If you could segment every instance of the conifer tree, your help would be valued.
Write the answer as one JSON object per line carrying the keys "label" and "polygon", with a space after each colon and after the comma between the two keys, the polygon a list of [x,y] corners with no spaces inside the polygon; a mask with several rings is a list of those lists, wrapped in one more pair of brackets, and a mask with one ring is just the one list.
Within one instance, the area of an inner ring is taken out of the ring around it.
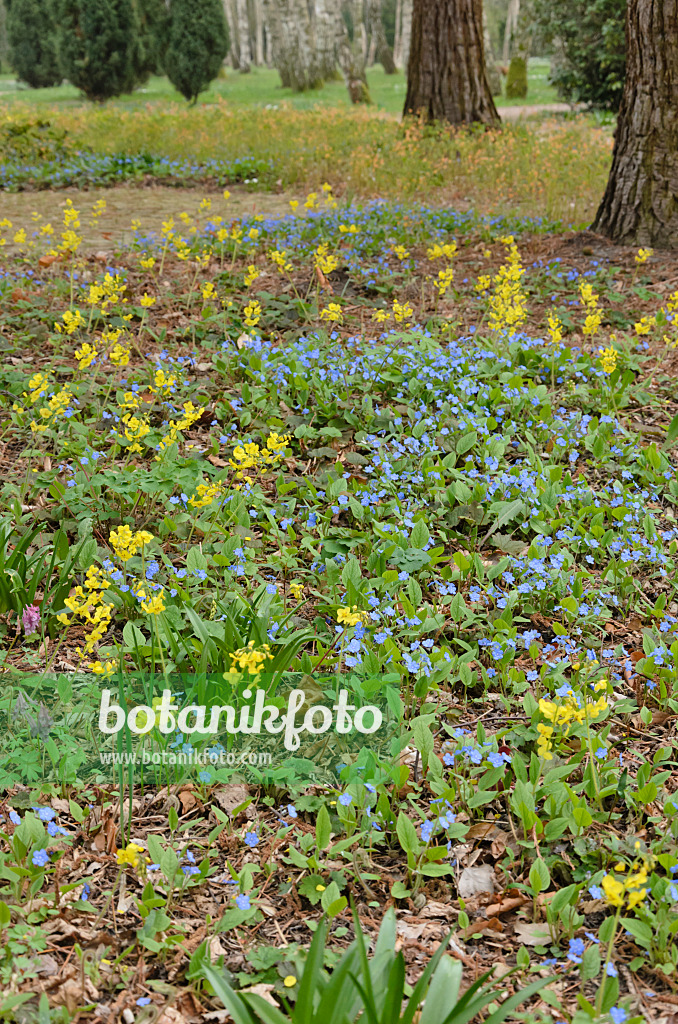
{"label": "conifer tree", "polygon": [[228,29],[221,0],[170,0],[169,19],[164,65],[166,73],[177,90],[188,100],[195,103],[200,92],[204,91],[217,75],[229,50]]}
{"label": "conifer tree", "polygon": [[88,99],[100,102],[112,97],[132,91],[138,80],[139,64],[139,21],[133,0],[58,0],[58,48],[59,60],[64,77],[83,92]]}
{"label": "conifer tree", "polygon": [[136,77],[139,83],[145,82],[150,75],[163,75],[163,61],[166,44],[167,22],[168,18],[165,0],[135,0],[136,10],[139,23],[139,29]]}
{"label": "conifer tree", "polygon": [[9,4],[5,1],[7,8],[7,21],[6,25],[9,48],[9,61],[18,79],[35,88],[43,88],[59,84],[63,78],[57,60],[54,11],[52,0],[14,0]]}

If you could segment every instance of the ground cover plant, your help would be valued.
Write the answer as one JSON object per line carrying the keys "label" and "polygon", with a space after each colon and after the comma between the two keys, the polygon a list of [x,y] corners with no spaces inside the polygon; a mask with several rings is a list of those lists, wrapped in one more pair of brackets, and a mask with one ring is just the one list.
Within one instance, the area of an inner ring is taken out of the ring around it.
{"label": "ground cover plant", "polygon": [[[104,252],[84,247],[85,224],[105,230],[107,211],[95,194],[54,199],[54,216],[0,223],[2,233],[0,614],[2,683],[0,900],[2,1015],[20,1020],[303,1021],[452,1021],[651,1021],[675,1004],[678,915],[675,754],[678,599],[676,500],[678,264],[645,250],[619,249],[589,234],[552,234],[550,222],[374,199],[357,202],[325,182],[278,217],[232,217],[227,192],[206,192],[194,216],[178,210],[150,231],[131,224],[131,244]],[[181,672],[195,704],[293,677],[326,698],[345,688],[354,702],[390,691],[400,730],[392,758],[367,743],[316,784],[298,785],[302,766],[288,760],[223,762],[208,735],[150,727],[147,742],[164,755],[160,786],[126,758],[122,731],[112,775],[93,773],[87,758],[104,688],[118,704],[157,707],[166,682]],[[199,747],[215,754],[199,769],[180,760]]]}

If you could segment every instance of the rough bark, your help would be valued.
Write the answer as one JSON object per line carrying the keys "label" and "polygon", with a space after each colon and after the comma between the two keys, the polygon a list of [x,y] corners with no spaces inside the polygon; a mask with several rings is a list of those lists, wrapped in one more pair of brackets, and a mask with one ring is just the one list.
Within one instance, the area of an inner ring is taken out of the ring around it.
{"label": "rough bark", "polygon": [[402,7],[402,24],[400,44],[400,62],[397,64],[404,69],[408,68],[411,43],[411,39],[413,15],[413,0],[403,0]]}
{"label": "rough bark", "polygon": [[[366,65],[367,49],[365,33],[359,31],[360,27],[354,19],[354,38],[350,39],[344,20],[340,17],[337,27],[338,32],[337,49],[338,61],[346,83],[351,103],[356,104],[371,102],[366,76]],[[354,18],[356,14],[354,9]]]}
{"label": "rough bark", "polygon": [[618,117],[612,165],[605,193],[592,228],[620,243],[668,248],[678,247],[678,0],[628,0],[626,34],[627,59],[625,85]]}
{"label": "rough bark", "polygon": [[238,35],[238,55],[239,71],[242,73],[248,73],[251,69],[251,55],[249,31],[249,21],[247,4],[247,0],[236,0],[237,27]]}
{"label": "rough bark", "polygon": [[531,0],[516,0],[512,4],[513,22],[510,40],[510,60],[506,88],[506,94],[508,98],[525,98],[528,93],[528,63],[532,40],[534,21],[534,14]]}
{"label": "rough bark", "polygon": [[404,113],[422,116],[429,121],[438,120],[458,124],[479,122],[490,125],[498,124],[499,119],[487,80],[484,55],[481,0],[415,0],[413,9],[412,34],[408,67],[408,82]]}
{"label": "rough bark", "polygon": [[306,0],[264,0],[267,28],[270,32],[274,63],[280,74],[283,86],[289,87],[296,91],[303,91],[320,86],[324,80],[319,67],[313,41],[313,29]]}
{"label": "rough bark", "polygon": [[228,56],[234,69],[238,71],[239,65],[238,51],[237,44],[237,18],[234,6],[234,0],[223,0],[223,8],[229,31],[230,48]]}

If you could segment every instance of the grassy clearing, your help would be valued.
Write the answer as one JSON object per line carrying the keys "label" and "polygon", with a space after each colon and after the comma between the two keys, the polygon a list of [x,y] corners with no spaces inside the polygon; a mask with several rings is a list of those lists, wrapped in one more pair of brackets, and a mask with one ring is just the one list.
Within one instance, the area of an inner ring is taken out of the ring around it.
{"label": "grassy clearing", "polygon": [[[54,130],[67,130],[65,149],[49,159],[9,151],[3,174],[6,189],[71,185],[103,185],[122,180],[211,181],[216,185],[239,180],[262,189],[318,190],[325,181],[346,198],[378,196],[407,200],[416,198],[491,215],[515,213],[576,225],[590,223],[603,190],[611,160],[612,138],[610,129],[599,127],[587,116],[505,126],[495,131],[432,129],[415,123],[405,126],[371,111],[328,110],[251,110],[246,118],[223,101],[193,109],[177,104],[130,109],[78,107],[68,111],[45,107]],[[34,111],[17,105],[12,108],[13,124],[34,117]]]}
{"label": "grassy clearing", "polygon": [[[676,262],[606,246],[598,240],[531,234],[532,225],[386,202],[348,206],[325,189],[284,219],[234,218],[225,198],[211,197],[107,254],[87,254],[81,238],[91,219],[103,233],[108,213],[99,203],[4,225],[0,378],[2,429],[0,779],[5,791],[0,856],[2,1017],[40,1011],[41,1020],[93,1022],[149,1005],[163,1024],[203,1018],[255,985],[278,1005],[320,992],[355,934],[386,931],[371,977],[378,1002],[385,1000],[387,969],[396,987],[420,977],[434,947],[453,929],[452,952],[439,970],[445,1014],[455,1008],[454,989],[499,966],[489,999],[521,995],[505,1016],[535,1024],[641,1021],[671,1010],[678,918],[674,734],[678,672],[676,321]],[[355,707],[383,699],[397,719],[396,743],[302,747],[296,762],[277,743],[271,765],[256,759],[263,749],[235,734],[161,728],[156,702],[168,686],[179,704],[238,704],[259,688],[279,710],[297,683],[330,706],[343,688]],[[105,685],[114,704],[147,706],[155,724],[141,739],[128,731],[92,742]],[[354,1020],[362,1001],[343,961],[341,993],[328,992],[324,1020]],[[108,767],[100,754],[143,752],[160,768]],[[185,763],[190,752],[214,753],[202,766]],[[350,946],[354,974],[368,971]]]}
{"label": "grassy clearing", "polygon": [[[278,72],[272,69],[254,68],[250,74],[244,76],[229,70],[223,79],[218,79],[199,99],[199,105],[208,105],[222,100],[237,110],[267,107],[288,107],[299,110],[308,110],[317,107],[350,108],[344,81],[328,82],[322,89],[299,93],[281,87]],[[54,106],[65,110],[84,105],[77,89],[67,84],[56,88],[28,90],[20,85],[9,75],[0,75],[0,101],[9,108],[16,103],[28,103],[37,109]],[[368,80],[374,107],[398,116],[402,113],[406,88],[405,76],[401,73],[388,77],[379,66],[369,69]],[[182,100],[166,77],[152,77],[147,85],[130,96],[119,97],[109,105],[118,110],[139,109],[147,104],[164,105]],[[528,95],[525,100],[515,101],[500,97],[495,98],[498,106],[547,104],[558,102],[557,92],[547,83],[549,61],[541,59],[532,59],[529,64],[528,81]]]}

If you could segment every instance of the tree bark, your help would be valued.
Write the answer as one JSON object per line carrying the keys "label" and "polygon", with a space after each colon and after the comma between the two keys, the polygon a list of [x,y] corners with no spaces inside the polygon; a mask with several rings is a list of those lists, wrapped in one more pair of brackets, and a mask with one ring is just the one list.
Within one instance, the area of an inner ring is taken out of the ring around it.
{"label": "tree bark", "polygon": [[321,86],[324,78],[319,67],[313,40],[313,29],[306,0],[264,0],[267,28],[270,32],[274,63],[280,74],[283,86],[289,87],[296,91],[303,91]]}
{"label": "tree bark", "polygon": [[625,85],[618,117],[612,164],[606,190],[592,228],[620,243],[668,248],[678,247],[678,0],[629,0],[627,9],[626,38],[627,59]]}
{"label": "tree bark", "polygon": [[485,5],[483,5],[483,38],[485,58],[485,67],[489,86],[493,96],[501,96],[502,92],[502,83],[501,74],[495,60],[491,39]]}
{"label": "tree bark", "polygon": [[371,99],[366,77],[366,40],[364,34],[359,31],[359,26],[354,23],[354,39],[350,39],[344,20],[340,18],[338,24],[337,56],[346,84],[350,99],[353,104],[370,103]]}
{"label": "tree bark", "polygon": [[254,61],[257,66],[263,66],[265,63],[264,40],[264,24],[262,0],[254,0],[253,4],[255,48]]}
{"label": "tree bark", "polygon": [[408,67],[408,82],[404,113],[423,116],[428,121],[438,120],[458,124],[478,122],[494,126],[499,120],[487,80],[484,54],[481,0],[414,0],[411,43]]}
{"label": "tree bark", "polygon": [[326,82],[338,77],[337,64],[337,53],[338,23],[341,16],[341,10],[335,0],[314,0],[315,30],[315,41],[316,57],[321,75]]}
{"label": "tree bark", "polygon": [[413,0],[403,0],[402,9],[402,28],[400,44],[400,65],[405,71],[408,67],[410,53],[413,16]]}
{"label": "tree bark", "polygon": [[[370,54],[374,48],[374,55],[387,75],[395,74],[397,70],[391,49],[387,43],[382,17],[382,0],[370,0],[368,8],[369,27],[371,40]],[[373,58],[368,59],[368,65],[372,63]]]}
{"label": "tree bark", "polygon": [[248,73],[251,69],[251,56],[249,32],[249,21],[247,4],[247,0],[236,0],[237,27],[238,33],[238,53],[239,71],[242,73]]}

